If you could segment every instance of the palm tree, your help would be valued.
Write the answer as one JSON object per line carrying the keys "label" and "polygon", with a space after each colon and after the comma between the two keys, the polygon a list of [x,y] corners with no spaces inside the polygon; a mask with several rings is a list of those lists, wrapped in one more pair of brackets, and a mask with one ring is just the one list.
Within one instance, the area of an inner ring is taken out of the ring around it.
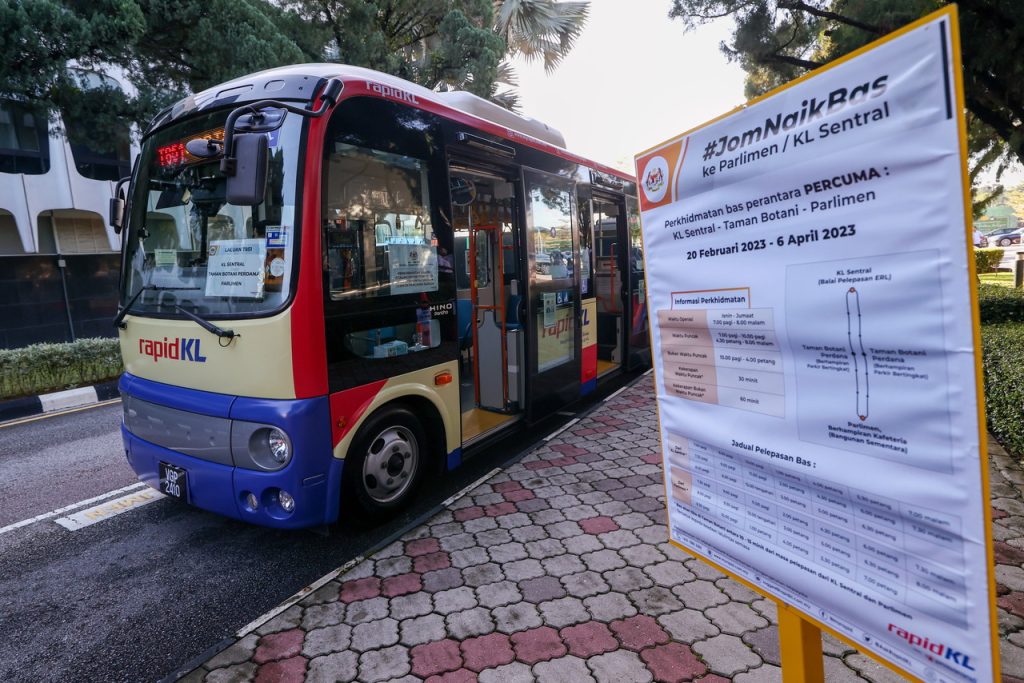
{"label": "palm tree", "polygon": [[521,54],[528,60],[543,58],[546,71],[551,72],[571,50],[587,19],[590,3],[585,1],[532,0],[495,0],[495,31],[505,40],[510,58]]}

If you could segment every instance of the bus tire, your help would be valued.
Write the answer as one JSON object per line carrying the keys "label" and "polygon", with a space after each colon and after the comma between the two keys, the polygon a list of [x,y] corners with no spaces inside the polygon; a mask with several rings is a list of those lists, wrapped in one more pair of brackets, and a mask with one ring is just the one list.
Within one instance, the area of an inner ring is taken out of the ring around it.
{"label": "bus tire", "polygon": [[350,448],[344,464],[342,491],[344,497],[342,503],[353,503],[372,518],[386,517],[406,506],[412,498],[430,459],[430,445],[422,425],[412,412],[401,406],[389,406],[370,416],[361,427]]}

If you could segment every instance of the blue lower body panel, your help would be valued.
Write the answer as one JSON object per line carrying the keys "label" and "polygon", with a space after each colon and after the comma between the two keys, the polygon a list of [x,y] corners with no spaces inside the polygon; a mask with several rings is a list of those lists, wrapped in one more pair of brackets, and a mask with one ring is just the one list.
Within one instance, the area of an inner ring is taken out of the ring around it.
{"label": "blue lower body panel", "polygon": [[[190,504],[221,515],[264,526],[289,529],[305,528],[334,522],[338,517],[343,462],[333,457],[328,401],[326,397],[294,400],[255,399],[229,396],[165,385],[125,374],[120,384],[121,391],[144,400],[180,410],[275,426],[288,434],[294,452],[286,467],[274,471],[264,471],[213,462],[172,450],[139,438],[122,425],[122,433],[129,462],[141,481],[159,490],[159,466],[162,461],[186,470]],[[284,490],[295,499],[294,511],[285,513],[278,501],[277,492]],[[255,509],[246,502],[251,492],[260,503]]]}

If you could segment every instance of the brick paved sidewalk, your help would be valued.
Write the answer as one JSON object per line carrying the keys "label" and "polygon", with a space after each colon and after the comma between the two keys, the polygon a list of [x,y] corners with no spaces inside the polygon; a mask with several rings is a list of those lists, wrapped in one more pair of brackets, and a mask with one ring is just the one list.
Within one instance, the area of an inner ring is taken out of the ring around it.
{"label": "brick paved sidewalk", "polygon": [[[533,681],[723,681],[752,682],[781,680],[774,604],[668,544],[656,419],[650,377],[646,377],[510,468],[481,485],[421,526],[307,597],[190,673],[186,682],[259,681]],[[1019,485],[1024,482],[1021,467],[996,446],[992,454],[993,482],[1004,671],[1011,676],[1024,677],[1024,509]],[[827,681],[895,681],[903,679],[827,635],[824,644]]]}

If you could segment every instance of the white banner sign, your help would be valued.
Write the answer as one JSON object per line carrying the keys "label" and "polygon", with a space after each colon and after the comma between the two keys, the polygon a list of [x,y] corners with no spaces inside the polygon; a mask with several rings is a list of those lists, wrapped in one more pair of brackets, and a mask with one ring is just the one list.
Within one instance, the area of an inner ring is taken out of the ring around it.
{"label": "white banner sign", "polygon": [[963,128],[951,12],[945,11],[847,61],[637,157],[654,356],[672,540],[745,579],[903,671],[929,681],[991,681],[994,652],[984,473],[980,444],[972,300],[961,144]]}
{"label": "white banner sign", "polygon": [[209,296],[215,296],[259,299],[263,297],[266,251],[266,242],[262,239],[233,239],[231,240],[214,240],[210,242],[208,253],[207,276],[205,294]]}

